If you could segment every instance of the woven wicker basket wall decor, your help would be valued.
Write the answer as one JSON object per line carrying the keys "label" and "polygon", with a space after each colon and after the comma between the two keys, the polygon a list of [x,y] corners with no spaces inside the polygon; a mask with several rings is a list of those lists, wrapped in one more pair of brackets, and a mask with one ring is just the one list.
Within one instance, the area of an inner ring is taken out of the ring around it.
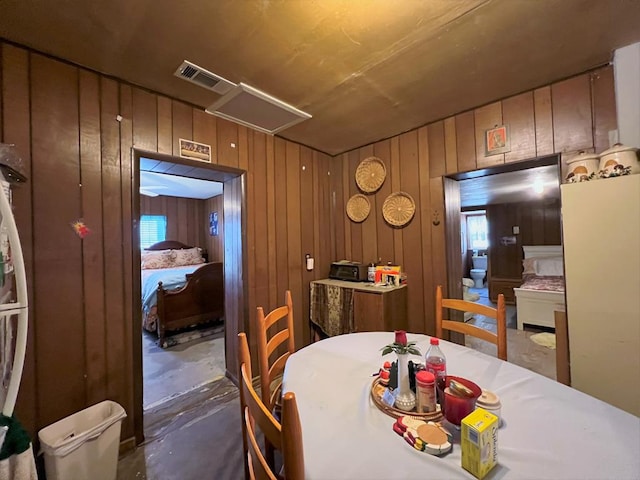
{"label": "woven wicker basket wall decor", "polygon": [[389,195],[385,200],[382,207],[383,213],[383,217],[387,223],[395,227],[402,227],[409,223],[415,214],[415,203],[412,197],[407,192],[396,192]]}
{"label": "woven wicker basket wall decor", "polygon": [[386,177],[386,168],[382,160],[376,157],[368,157],[360,162],[355,173],[355,180],[360,190],[366,193],[372,193],[378,190],[384,182]]}
{"label": "woven wicker basket wall decor", "polygon": [[368,216],[370,212],[370,205],[369,201],[365,195],[360,194],[356,194],[349,199],[346,206],[346,212],[349,218],[353,221],[359,223],[364,221]]}

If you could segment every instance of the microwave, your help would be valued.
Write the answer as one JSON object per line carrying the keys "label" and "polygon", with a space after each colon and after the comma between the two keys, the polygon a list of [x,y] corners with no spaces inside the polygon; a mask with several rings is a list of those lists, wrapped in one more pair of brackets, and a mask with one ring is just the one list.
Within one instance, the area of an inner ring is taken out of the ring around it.
{"label": "microwave", "polygon": [[362,282],[367,281],[367,266],[358,262],[354,262],[344,260],[336,262],[333,262],[330,267],[329,278],[339,280]]}

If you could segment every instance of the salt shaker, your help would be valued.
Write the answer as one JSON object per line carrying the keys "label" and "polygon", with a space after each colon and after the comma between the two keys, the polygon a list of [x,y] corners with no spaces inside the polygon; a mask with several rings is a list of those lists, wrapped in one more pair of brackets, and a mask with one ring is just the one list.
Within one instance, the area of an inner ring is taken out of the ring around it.
{"label": "salt shaker", "polygon": [[425,413],[434,412],[436,408],[435,378],[434,374],[425,370],[422,370],[416,373],[416,409],[418,413]]}

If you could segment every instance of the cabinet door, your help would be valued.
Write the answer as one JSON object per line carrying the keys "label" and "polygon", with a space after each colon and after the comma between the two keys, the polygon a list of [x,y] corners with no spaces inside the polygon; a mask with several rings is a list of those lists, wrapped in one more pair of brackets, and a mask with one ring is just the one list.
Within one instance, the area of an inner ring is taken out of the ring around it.
{"label": "cabinet door", "polygon": [[356,332],[371,331],[385,331],[384,312],[384,294],[378,293],[372,293],[360,291],[354,291],[353,299],[354,317],[354,329]]}

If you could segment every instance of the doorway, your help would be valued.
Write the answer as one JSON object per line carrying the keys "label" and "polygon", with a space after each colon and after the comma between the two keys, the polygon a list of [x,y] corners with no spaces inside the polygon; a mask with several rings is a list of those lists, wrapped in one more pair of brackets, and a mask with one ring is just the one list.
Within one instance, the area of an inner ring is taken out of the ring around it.
{"label": "doorway", "polygon": [[218,334],[217,342],[224,346],[224,354],[220,362],[223,375],[235,378],[234,366],[235,348],[235,339],[237,332],[244,329],[247,315],[242,285],[246,251],[246,244],[242,226],[244,222],[246,208],[245,195],[245,171],[238,169],[205,163],[178,157],[140,150],[134,148],[132,152],[132,190],[137,193],[132,196],[132,242],[134,246],[133,259],[133,322],[132,327],[133,357],[132,362],[134,383],[133,388],[135,411],[134,420],[134,431],[137,445],[144,441],[144,420],[143,342],[141,337],[142,313],[140,228],[139,223],[141,209],[140,194],[140,171],[150,172],[223,183],[223,189],[221,206],[224,225],[219,233],[222,237],[224,252],[223,258],[224,284],[224,331]]}

